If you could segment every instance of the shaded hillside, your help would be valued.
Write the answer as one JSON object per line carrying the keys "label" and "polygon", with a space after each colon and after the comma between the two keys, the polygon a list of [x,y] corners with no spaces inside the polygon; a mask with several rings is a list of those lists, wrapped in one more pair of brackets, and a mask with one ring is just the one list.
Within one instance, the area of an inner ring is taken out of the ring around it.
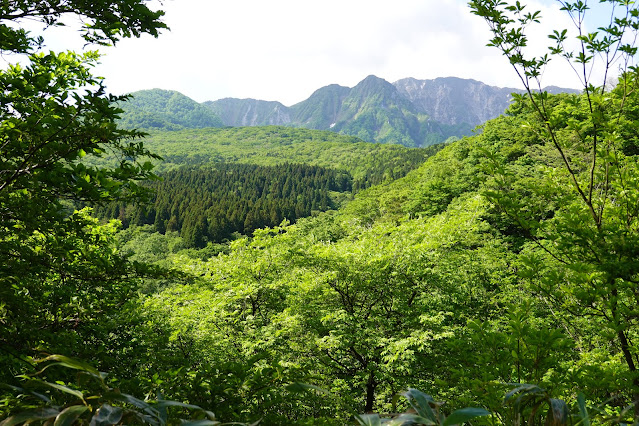
{"label": "shaded hillside", "polygon": [[374,185],[400,178],[419,166],[442,147],[436,146],[420,149],[412,149],[400,146],[366,143],[352,137],[340,135],[333,132],[275,126],[214,129],[203,129],[152,133],[145,143],[153,151],[163,156],[165,160],[157,165],[161,180],[147,185],[155,194],[149,205],[131,205],[124,202],[95,207],[100,218],[118,218],[125,225],[153,225],[153,229],[161,233],[178,231],[187,247],[203,247],[209,243],[218,243],[236,238],[240,234],[251,234],[255,229],[279,225],[285,219],[293,223],[300,218],[338,207],[352,198],[354,194]]}
{"label": "shaded hillside", "polygon": [[204,247],[208,242],[219,243],[233,238],[234,234],[251,235],[255,229],[277,226],[285,219],[292,222],[315,213],[336,207],[331,197],[331,193],[351,192],[352,179],[348,173],[332,169],[300,164],[288,164],[276,167],[226,163],[197,167],[184,167],[162,174],[162,180],[147,184],[155,194],[151,203],[143,205],[128,205],[124,203],[113,203],[95,208],[98,216],[104,218],[119,218],[125,227],[132,225],[153,225],[156,231],[162,233],[178,231],[188,247]]}

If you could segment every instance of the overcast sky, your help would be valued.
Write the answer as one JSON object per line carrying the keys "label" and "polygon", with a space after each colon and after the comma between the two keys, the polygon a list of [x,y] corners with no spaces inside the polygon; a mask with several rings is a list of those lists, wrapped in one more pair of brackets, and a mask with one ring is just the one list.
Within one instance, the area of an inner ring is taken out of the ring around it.
{"label": "overcast sky", "polygon": [[[499,87],[521,87],[516,75],[496,49],[485,46],[490,36],[487,26],[482,19],[470,13],[466,0],[315,0],[165,0],[161,8],[167,12],[164,19],[171,29],[156,39],[146,36],[139,39],[123,40],[114,47],[100,49],[105,55],[95,73],[106,77],[107,89],[116,94],[154,88],[177,90],[199,102],[229,97],[274,100],[290,105],[306,99],[318,88],[335,83],[350,87],[372,74],[391,82],[407,77],[422,79],[450,76],[475,79]],[[530,7],[542,10],[543,26],[534,32],[540,36],[532,46],[544,47],[549,44],[546,35],[553,29],[569,28],[571,24],[559,10],[556,1],[541,0],[536,3],[529,1]],[[68,47],[77,49],[81,43],[76,33],[68,30],[49,30],[44,34],[49,47],[57,50]],[[562,66],[546,71],[543,84],[578,88],[574,73]]]}

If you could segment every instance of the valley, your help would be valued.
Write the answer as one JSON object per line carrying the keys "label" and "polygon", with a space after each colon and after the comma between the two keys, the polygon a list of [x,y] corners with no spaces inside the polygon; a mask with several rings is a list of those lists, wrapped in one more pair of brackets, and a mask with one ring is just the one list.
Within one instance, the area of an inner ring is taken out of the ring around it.
{"label": "valley", "polygon": [[[156,89],[109,96],[102,78],[91,74],[101,59],[98,51],[45,51],[44,37],[30,31],[25,19],[59,30],[74,17],[83,23],[78,35],[87,43],[110,49],[123,39],[158,35],[165,29],[164,12],[145,0],[51,1],[0,2],[0,54],[21,59],[0,69],[0,383],[0,426],[28,424],[64,425],[436,425],[440,426],[637,425],[639,420],[639,70],[633,64],[639,9],[633,2],[601,1],[611,20],[595,32],[587,32],[586,2],[563,3],[554,12],[576,27],[577,33],[553,28],[547,55],[530,56],[530,32],[547,17],[520,2],[473,0],[464,6],[490,29],[489,43],[521,80],[522,89],[495,88],[474,80],[450,77],[388,81],[371,74],[352,87],[331,84],[317,89],[304,101],[288,106],[275,101],[227,98],[199,103],[176,91]],[[582,91],[568,90],[541,84],[551,58],[567,61]],[[211,55],[224,67],[225,50],[239,35],[227,33]],[[180,64],[180,78],[189,79],[203,68]],[[246,30],[244,12],[233,21],[238,30]],[[130,58],[125,69],[132,75],[141,63]],[[206,36],[218,27],[207,21]],[[410,24],[399,19],[391,29]],[[455,36],[471,31],[455,27]]]}

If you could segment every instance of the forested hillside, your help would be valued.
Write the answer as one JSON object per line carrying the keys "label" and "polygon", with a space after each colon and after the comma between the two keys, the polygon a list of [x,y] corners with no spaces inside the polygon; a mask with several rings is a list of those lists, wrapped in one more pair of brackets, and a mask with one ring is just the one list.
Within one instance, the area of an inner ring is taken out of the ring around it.
{"label": "forested hillside", "polygon": [[337,206],[332,194],[350,193],[352,189],[352,178],[347,172],[300,164],[286,164],[275,167],[223,163],[215,166],[194,168],[181,168],[162,174],[162,180],[149,186],[155,195],[150,204],[132,206],[122,203],[113,203],[95,210],[98,217],[119,219],[125,228],[131,225],[153,225],[156,231],[162,233],[178,231],[187,247],[203,248],[208,242],[219,243],[232,239],[234,234],[252,235],[253,231],[260,228],[278,226],[284,219],[294,223],[298,218],[310,216],[312,212],[326,211]]}
{"label": "forested hillside", "polygon": [[418,149],[411,149],[396,145],[382,145],[363,142],[355,137],[342,135],[327,131],[319,131],[276,126],[216,129],[186,130],[178,132],[153,132],[145,140],[145,145],[163,158],[162,162],[156,162],[156,170],[160,172],[184,165],[197,165],[222,162],[233,163],[245,163],[269,166],[287,163],[300,163],[349,171],[354,180],[353,185],[356,190],[380,183],[384,180],[400,177],[421,164],[426,158],[439,150],[441,145]]}
{"label": "forested hillside", "polygon": [[[356,412],[397,412],[395,393],[408,387],[421,389],[446,402],[447,413],[458,407],[479,406],[491,411],[501,424],[514,424],[520,408],[502,404],[505,394],[514,389],[526,395],[533,408],[550,400],[578,413],[576,395],[582,391],[593,419],[614,394],[616,405],[627,406],[633,398],[633,373],[624,361],[622,343],[609,338],[616,328],[614,317],[623,318],[624,336],[633,336],[633,286],[618,274],[617,297],[598,292],[598,273],[628,274],[632,251],[621,252],[612,228],[605,238],[617,247],[617,255],[605,260],[609,248],[589,240],[564,243],[555,239],[556,232],[579,221],[568,186],[561,186],[561,160],[552,150],[552,142],[538,137],[541,124],[529,101],[521,99],[503,116],[486,124],[481,135],[448,145],[407,176],[362,191],[343,209],[300,220],[296,224],[255,232],[254,237],[233,241],[229,252],[203,261],[183,254],[168,257],[179,270],[198,278],[191,283],[170,287],[149,296],[146,306],[165,330],[169,345],[161,349],[160,389],[171,390],[171,397],[213,407],[225,418],[242,420],[262,418],[266,423],[281,424],[312,418],[319,422],[343,424]],[[626,101],[627,113],[619,130],[625,141],[617,153],[627,166],[628,179],[636,173],[634,116],[639,100],[634,92]],[[560,132],[570,132],[570,120],[588,111],[585,97],[561,94],[547,100]],[[135,237],[140,251],[150,241],[153,235]],[[583,303],[598,300],[605,315]],[[588,178],[588,168],[580,171],[579,179]],[[172,353],[193,361],[173,360]],[[582,251],[587,247],[596,252],[591,256]],[[551,285],[561,276],[562,286]],[[206,377],[215,376],[215,387]],[[477,420],[472,424],[496,424]]]}
{"label": "forested hillside", "polygon": [[127,101],[120,104],[125,112],[119,121],[120,125],[125,128],[133,128],[149,130],[177,130],[189,128],[222,127],[223,123],[219,116],[209,109],[178,92],[158,89],[134,92]]}
{"label": "forested hillside", "polygon": [[147,185],[155,194],[149,204],[112,203],[96,207],[96,215],[103,219],[119,219],[125,228],[131,225],[151,225],[160,233],[178,231],[183,237],[183,245],[187,247],[205,247],[207,242],[218,243],[233,239],[238,234],[251,235],[254,229],[277,226],[285,219],[291,222],[318,212],[336,208],[351,198],[353,194],[374,185],[401,177],[422,164],[426,158],[439,150],[441,146],[417,149],[367,143],[330,132],[272,126],[260,127],[192,130],[177,132],[155,132],[147,138],[146,145],[164,157],[157,168],[161,180]]}

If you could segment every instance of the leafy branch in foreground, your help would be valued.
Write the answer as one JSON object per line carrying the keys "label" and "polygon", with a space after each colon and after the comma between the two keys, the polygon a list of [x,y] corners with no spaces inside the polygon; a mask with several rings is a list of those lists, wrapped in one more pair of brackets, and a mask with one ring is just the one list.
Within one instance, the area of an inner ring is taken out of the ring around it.
{"label": "leafy branch in foreground", "polygon": [[406,425],[427,425],[450,426],[462,424],[476,418],[490,415],[490,412],[482,408],[471,408],[473,407],[459,409],[446,416],[440,410],[442,403],[436,401],[430,396],[416,389],[410,389],[402,395],[408,400],[413,412],[401,414],[395,418],[389,419],[383,419],[377,414],[365,414],[356,416],[355,419],[360,426],[375,426],[384,424],[397,426]]}
{"label": "leafy branch in foreground", "polygon": [[[517,171],[498,158],[489,159],[493,185],[485,194],[518,225],[532,245],[524,251],[524,276],[557,313],[558,317],[585,316],[600,324],[600,332],[614,342],[627,366],[627,378],[635,409],[635,417],[639,418],[639,364],[637,338],[639,323],[639,301],[636,290],[639,280],[638,239],[639,221],[638,197],[639,191],[639,169],[635,148],[629,149],[628,137],[637,132],[636,108],[639,69],[630,65],[637,51],[635,43],[639,29],[639,5],[631,1],[600,0],[608,9],[609,22],[595,31],[588,31],[584,20],[590,9],[585,1],[559,1],[562,10],[574,24],[573,29],[558,29],[548,36],[552,44],[543,56],[528,55],[529,35],[542,18],[539,11],[530,12],[518,1],[474,0],[469,3],[473,13],[487,21],[493,35],[488,45],[498,48],[511,63],[528,94],[517,99],[520,106],[535,113],[536,120],[528,124],[543,147],[555,153],[557,163],[548,162],[535,170],[535,179],[516,179]],[[571,101],[577,114],[568,112],[541,90],[541,81],[545,68],[554,57],[568,61],[585,92]],[[557,208],[550,217],[532,213],[523,194],[534,194]],[[619,84],[611,91],[607,83],[616,66],[619,70]],[[578,46],[570,50],[571,40]],[[596,85],[595,78],[603,79]]]}
{"label": "leafy branch in foreground", "polygon": [[27,53],[40,46],[44,40],[40,37],[32,37],[30,33],[18,25],[12,25],[27,20],[39,22],[49,26],[64,26],[67,21],[64,16],[76,16],[82,19],[83,27],[81,31],[82,36],[88,43],[107,44],[111,43],[115,44],[120,38],[138,37],[145,32],[157,37],[160,30],[168,27],[159,20],[164,15],[164,11],[154,11],[145,6],[146,0],[101,0],[89,2],[82,0],[54,0],[50,1],[28,0],[13,0],[0,2],[0,51],[5,51],[17,53]]}
{"label": "leafy branch in foreground", "polygon": [[590,426],[592,424],[617,424],[624,425],[633,424],[629,419],[632,415],[632,406],[627,407],[617,414],[611,414],[599,407],[588,407],[584,396],[581,392],[577,397],[576,405],[572,411],[565,401],[551,397],[548,391],[536,385],[526,384],[510,384],[511,390],[504,395],[503,404],[512,408],[510,419],[505,419],[496,414],[482,408],[468,407],[456,410],[447,416],[442,412],[441,408],[444,403],[436,401],[429,395],[415,389],[410,389],[402,394],[409,403],[410,408],[407,412],[397,415],[389,415],[385,418],[376,413],[355,415],[355,421],[361,426],[379,426],[383,425],[394,426],[423,425],[432,426],[450,426],[466,424],[506,424],[514,426],[546,424],[555,426],[570,425]]}
{"label": "leafy branch in foreground", "polygon": [[[104,43],[144,33],[155,35],[165,25],[158,20],[163,14],[147,9],[145,0],[122,0],[87,2],[76,0],[14,0],[0,2],[0,54],[16,53],[25,55],[20,64],[9,65],[0,70],[0,265],[0,365],[0,380],[9,381],[26,367],[24,360],[42,352],[53,353],[62,351],[82,356],[88,352],[94,354],[93,362],[100,363],[92,344],[99,342],[113,342],[115,336],[105,332],[123,310],[135,288],[136,268],[119,255],[113,241],[113,225],[100,226],[89,217],[88,211],[73,213],[76,203],[98,204],[112,200],[140,199],[147,192],[138,183],[154,177],[149,159],[158,158],[145,149],[140,140],[143,133],[118,129],[116,123],[120,110],[116,103],[126,98],[107,95],[101,79],[90,74],[100,56],[95,52],[38,53],[39,42],[20,26],[27,20],[34,20],[49,26],[63,25],[63,17],[72,16],[84,21],[83,33],[87,41]],[[117,164],[105,167],[87,165],[86,159],[99,157],[108,153],[118,158]]]}
{"label": "leafy branch in foreground", "polygon": [[[11,426],[39,421],[46,424],[65,425],[111,425],[134,424],[165,425],[174,424],[178,419],[182,425],[195,425],[202,426],[223,424],[215,419],[215,414],[194,405],[162,399],[160,395],[155,401],[143,400],[129,394],[123,393],[106,381],[106,375],[85,362],[60,355],[52,355],[34,363],[41,368],[37,373],[21,376],[23,383],[22,387],[6,386],[18,394],[13,404],[22,409],[0,422],[0,426]],[[76,372],[76,383],[69,383],[59,380],[52,381],[44,378],[52,367],[62,367]],[[180,419],[186,413],[191,413],[191,421]],[[171,410],[173,409],[179,412],[175,414]]]}

